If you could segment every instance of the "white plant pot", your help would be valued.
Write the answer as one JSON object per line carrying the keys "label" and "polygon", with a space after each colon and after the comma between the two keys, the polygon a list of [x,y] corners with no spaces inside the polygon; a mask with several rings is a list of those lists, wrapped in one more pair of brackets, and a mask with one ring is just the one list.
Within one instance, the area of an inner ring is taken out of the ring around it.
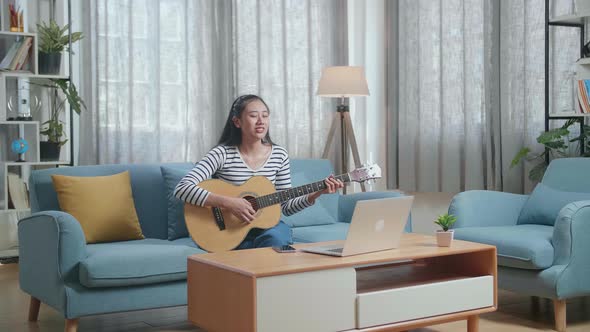
{"label": "white plant pot", "polygon": [[454,231],[452,230],[446,231],[439,230],[436,234],[437,243],[439,247],[450,247],[454,236]]}

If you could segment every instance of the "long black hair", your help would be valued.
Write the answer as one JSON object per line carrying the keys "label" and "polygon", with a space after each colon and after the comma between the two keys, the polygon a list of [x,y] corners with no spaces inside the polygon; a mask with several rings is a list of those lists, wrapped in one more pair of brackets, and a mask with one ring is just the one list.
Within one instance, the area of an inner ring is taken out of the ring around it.
{"label": "long black hair", "polygon": [[[224,128],[221,136],[218,142],[219,145],[238,146],[242,143],[242,135],[241,128],[236,127],[233,120],[233,116],[239,118],[246,107],[249,103],[255,100],[258,100],[262,102],[268,110],[268,106],[262,98],[256,95],[250,94],[246,95],[242,95],[235,99],[232,105]],[[263,143],[274,144],[270,138],[269,129],[267,129],[267,133],[262,141]]]}

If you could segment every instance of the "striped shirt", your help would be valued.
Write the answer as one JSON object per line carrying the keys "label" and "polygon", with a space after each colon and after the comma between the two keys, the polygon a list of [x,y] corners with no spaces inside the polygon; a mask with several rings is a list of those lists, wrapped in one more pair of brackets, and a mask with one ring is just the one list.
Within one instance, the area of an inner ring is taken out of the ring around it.
{"label": "striped shirt", "polygon": [[[273,183],[277,191],[291,188],[290,165],[288,153],[284,148],[273,144],[270,155],[264,165],[256,170],[251,169],[243,160],[237,147],[233,146],[218,145],[209,151],[178,184],[175,189],[174,196],[185,202],[200,206],[204,206],[210,192],[198,186],[200,182],[213,177],[220,179],[235,185],[241,185],[253,176],[258,175],[264,176]],[[300,211],[312,205],[308,199],[308,194],[287,201],[281,204],[283,214],[288,216]]]}

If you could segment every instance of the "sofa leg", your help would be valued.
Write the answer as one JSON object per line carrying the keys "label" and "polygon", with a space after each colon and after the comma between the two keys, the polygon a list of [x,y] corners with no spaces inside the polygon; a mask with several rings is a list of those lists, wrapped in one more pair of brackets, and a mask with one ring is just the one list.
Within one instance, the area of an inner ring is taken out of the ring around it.
{"label": "sofa leg", "polygon": [[66,319],[65,326],[65,332],[77,332],[78,324],[79,319],[75,318],[77,319]]}
{"label": "sofa leg", "polygon": [[554,308],[555,322],[555,327],[556,331],[561,332],[565,332],[566,330],[566,300],[553,299]]}
{"label": "sofa leg", "polygon": [[29,322],[35,322],[38,320],[38,316],[40,307],[40,300],[32,296],[31,295],[30,302],[29,310],[29,314],[28,318]]}

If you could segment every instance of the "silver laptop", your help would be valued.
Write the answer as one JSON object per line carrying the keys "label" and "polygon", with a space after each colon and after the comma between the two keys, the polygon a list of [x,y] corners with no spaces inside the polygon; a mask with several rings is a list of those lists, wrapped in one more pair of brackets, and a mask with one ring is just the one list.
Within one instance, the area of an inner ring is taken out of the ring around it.
{"label": "silver laptop", "polygon": [[413,196],[398,197],[357,201],[344,245],[321,246],[302,248],[301,251],[342,257],[377,251],[393,249],[397,248],[411,209],[413,200]]}

